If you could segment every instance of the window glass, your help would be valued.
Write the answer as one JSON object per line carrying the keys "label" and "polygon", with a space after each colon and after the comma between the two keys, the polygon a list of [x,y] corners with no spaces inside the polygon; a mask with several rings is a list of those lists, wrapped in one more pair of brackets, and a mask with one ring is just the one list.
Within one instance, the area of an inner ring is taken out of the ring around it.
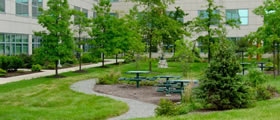
{"label": "window glass", "polygon": [[235,9],[231,10],[226,10],[226,19],[228,20],[232,19],[241,21],[236,24],[244,25],[248,25],[248,15],[249,17],[248,12],[248,10],[246,9]]}
{"label": "window glass", "polygon": [[4,34],[0,33],[0,42],[4,42]]}
{"label": "window glass", "polygon": [[120,0],[110,0],[110,2],[118,2]]}
{"label": "window glass", "polygon": [[4,43],[0,43],[0,55],[4,55]]}
{"label": "window glass", "polygon": [[[198,13],[201,19],[205,19],[209,18],[208,12],[205,10],[199,10]],[[220,20],[218,19],[213,18],[211,21],[214,25],[215,24],[219,23]],[[213,14],[217,15],[215,14],[220,14],[218,10],[214,10],[213,13]]]}
{"label": "window glass", "polygon": [[86,15],[84,16],[88,18],[88,10],[86,9],[82,9],[82,12]]}
{"label": "window glass", "polygon": [[5,12],[5,0],[0,0],[0,12]]}
{"label": "window glass", "polygon": [[28,0],[16,0],[16,15],[23,16],[28,16],[29,15],[28,12]]}
{"label": "window glass", "polygon": [[43,1],[41,0],[32,0],[32,17],[36,17],[40,15],[41,13],[39,10],[39,8],[43,6]]}

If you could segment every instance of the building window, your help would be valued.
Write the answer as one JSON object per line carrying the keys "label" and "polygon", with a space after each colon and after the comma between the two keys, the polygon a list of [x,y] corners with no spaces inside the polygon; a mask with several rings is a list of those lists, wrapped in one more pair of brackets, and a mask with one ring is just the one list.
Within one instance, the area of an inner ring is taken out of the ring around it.
{"label": "building window", "polygon": [[0,12],[5,12],[5,0],[0,0]]}
{"label": "building window", "polygon": [[43,0],[32,0],[32,17],[36,17],[40,15],[41,13],[39,10],[39,8],[43,6]]}
{"label": "building window", "polygon": [[29,15],[28,12],[28,0],[16,0],[16,15],[23,16],[28,16]]}
{"label": "building window", "polygon": [[93,18],[96,18],[97,17],[97,13],[95,12],[93,12]]}
{"label": "building window", "polygon": [[85,15],[86,18],[88,18],[88,10],[86,9],[82,9],[82,11]]}
{"label": "building window", "polygon": [[[171,17],[174,17],[175,11],[167,11],[167,15]],[[183,23],[184,23],[184,18],[182,17],[178,18],[177,17],[177,21],[179,21]]]}
{"label": "building window", "polygon": [[112,16],[118,17],[118,14],[116,13],[110,13],[111,17]]}
{"label": "building window", "polygon": [[20,34],[14,34],[0,33],[0,54],[3,55],[15,55],[24,54],[28,54],[28,35]]}
{"label": "building window", "polygon": [[[199,9],[198,14],[201,19],[208,19],[209,17],[209,13],[205,10],[200,10]],[[215,18],[215,16],[211,21],[213,25],[218,24],[220,22],[219,18]],[[213,13],[215,15],[219,14],[221,13],[217,10],[214,10]]]}
{"label": "building window", "polygon": [[38,37],[33,35],[32,38],[32,51],[34,54],[35,49],[39,48],[40,46],[41,48],[41,37]]}
{"label": "building window", "polygon": [[248,25],[248,9],[234,9],[232,10],[226,10],[226,19],[229,20],[233,19],[235,20],[239,20],[241,21],[236,24],[244,25]]}

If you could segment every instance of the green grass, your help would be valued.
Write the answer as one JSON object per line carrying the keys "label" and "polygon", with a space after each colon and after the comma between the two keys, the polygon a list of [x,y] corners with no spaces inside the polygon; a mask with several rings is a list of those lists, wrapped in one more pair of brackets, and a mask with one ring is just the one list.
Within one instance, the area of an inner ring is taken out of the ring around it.
{"label": "green grass", "polygon": [[[109,65],[110,68],[96,68],[88,69],[89,73],[74,73],[70,72],[61,74],[68,77],[60,79],[46,77],[23,81],[16,82],[0,85],[0,120],[12,120],[16,119],[37,120],[54,120],[71,119],[86,120],[90,119],[94,120],[105,119],[111,117],[120,115],[128,110],[128,106],[124,103],[110,99],[109,98],[91,95],[87,95],[80,93],[74,92],[69,88],[72,84],[81,80],[85,80],[102,76],[109,73],[111,71],[121,71],[122,76],[133,77],[136,75],[132,74],[124,74],[128,71],[139,70],[148,70],[148,63],[143,62],[139,64],[140,68],[136,69],[136,63],[125,64],[118,66]],[[180,64],[172,62],[169,62],[169,68],[165,69],[158,69],[156,61],[153,65],[153,74],[148,74],[145,76],[168,75],[182,75],[182,71],[180,68]],[[203,69],[208,65],[206,64],[202,64],[194,63],[190,72],[194,73],[198,75],[202,73]]]}
{"label": "green grass", "polygon": [[[80,93],[75,92],[70,89],[70,85],[78,81],[97,77],[98,76],[104,74],[110,70],[110,69],[97,68],[89,69],[89,73],[84,74],[72,73],[70,72],[62,74],[68,77],[61,79],[48,78],[46,77],[24,81],[22,81],[0,85],[0,120],[13,120],[17,119],[24,120],[61,120],[65,119],[69,120],[73,119],[80,120],[86,120],[90,119],[95,120],[105,119],[109,117],[117,116],[127,111],[128,107],[125,103],[117,101],[104,97],[97,96],[91,95],[87,95]],[[116,66],[112,67],[113,70]]]}

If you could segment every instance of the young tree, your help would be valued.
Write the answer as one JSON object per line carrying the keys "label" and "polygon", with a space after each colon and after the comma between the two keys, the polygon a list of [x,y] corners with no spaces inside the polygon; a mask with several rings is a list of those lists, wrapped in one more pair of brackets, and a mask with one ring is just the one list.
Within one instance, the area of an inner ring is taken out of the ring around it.
{"label": "young tree", "polygon": [[211,48],[211,46],[216,42],[218,42],[218,40],[213,37],[215,37],[219,36],[220,32],[221,34],[224,28],[225,30],[225,26],[228,25],[232,27],[232,28],[237,27],[238,27],[237,23],[241,21],[237,20],[239,21],[233,19],[225,21],[224,21],[222,13],[220,10],[223,7],[221,6],[216,6],[214,0],[207,0],[208,3],[207,8],[205,11],[201,11],[199,16],[197,17],[196,17],[191,26],[193,28],[193,32],[200,33],[208,33],[205,35],[203,35],[199,37],[202,43],[203,44],[207,47],[208,51],[208,61],[210,64],[212,51]]}
{"label": "young tree", "polygon": [[94,48],[90,50],[93,52],[97,52],[102,54],[102,67],[103,67],[106,65],[104,64],[105,60],[105,54],[108,55],[113,54],[114,50],[116,47],[114,40],[113,40],[115,36],[114,32],[116,24],[117,18],[114,16],[110,15],[110,9],[111,5],[110,0],[100,0],[98,4],[99,5],[94,5],[94,11],[96,11],[96,18],[93,18],[92,21],[91,31],[89,31],[89,34],[93,40],[88,44],[90,44],[94,46]]}
{"label": "young tree", "polygon": [[223,39],[218,45],[214,53],[213,59],[210,63],[210,65],[205,72],[205,74],[201,80],[200,79],[200,84],[199,88],[200,92],[196,95],[200,98],[206,102],[207,106],[213,109],[223,110],[226,109],[243,108],[248,106],[252,101],[250,89],[242,80],[241,76],[237,75],[237,73],[241,72],[241,67],[236,57],[232,44],[228,43]]}
{"label": "young tree", "polygon": [[76,29],[74,31],[77,33],[78,37],[78,41],[76,41],[76,42],[78,46],[74,47],[76,48],[77,56],[79,60],[79,71],[82,71],[82,61],[83,45],[85,45],[86,41],[82,39],[83,34],[84,34],[88,31],[89,21],[89,20],[84,13],[80,11],[74,10],[74,16],[75,14],[74,23]]}
{"label": "young tree", "polygon": [[[278,0],[267,0],[263,2],[265,3],[264,4],[254,10],[254,13],[264,18],[264,25],[258,29],[258,33],[260,38],[264,38],[263,41],[267,46],[271,47],[273,52],[274,70],[274,77],[276,77],[276,71],[275,73],[276,63],[276,56],[278,56],[279,56],[278,54],[276,55],[276,50],[278,49],[279,51],[280,38],[279,40],[280,35],[279,30],[280,32],[280,24],[278,21],[280,20],[279,15],[280,17],[280,1]],[[279,66],[279,61],[278,64]],[[279,69],[278,72],[279,74]]]}
{"label": "young tree", "polygon": [[40,9],[42,13],[38,18],[38,23],[43,26],[42,27],[46,29],[46,31],[36,32],[35,34],[38,36],[42,37],[42,43],[41,41],[42,46],[37,53],[40,54],[41,58],[48,61],[56,63],[55,64],[55,72],[57,77],[58,75],[58,61],[72,56],[73,54],[73,39],[72,35],[73,35],[70,28],[71,23],[70,21],[72,14],[72,10],[69,9],[68,1],[66,0],[49,0],[47,4],[47,6],[50,8],[46,10]]}
{"label": "young tree", "polygon": [[[176,20],[173,19],[167,15],[167,9],[170,4],[174,3],[174,0],[131,0],[137,3],[140,7],[144,9],[145,10],[141,11],[141,15],[138,20],[140,21],[141,29],[141,33],[145,41],[146,40],[147,40],[149,56],[150,59],[149,64],[149,70],[152,71],[152,60],[151,62],[152,56],[152,48],[154,47],[158,47],[158,45],[163,45],[163,44],[166,40],[170,40],[174,41],[170,43],[175,43],[176,39],[174,39],[174,33],[179,33],[180,35],[176,34],[176,35],[181,36],[186,33],[183,28],[182,24],[181,24]],[[174,16],[177,17],[179,16]],[[164,38],[169,38],[167,39]]]}

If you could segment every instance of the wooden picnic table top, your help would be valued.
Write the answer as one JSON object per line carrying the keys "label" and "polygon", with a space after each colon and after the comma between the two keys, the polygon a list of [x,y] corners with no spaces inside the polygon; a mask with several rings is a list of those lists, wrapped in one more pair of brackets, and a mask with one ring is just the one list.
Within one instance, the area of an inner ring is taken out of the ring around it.
{"label": "wooden picnic table top", "polygon": [[180,78],[182,76],[178,76],[168,75],[160,75],[158,76],[154,76],[157,78]]}
{"label": "wooden picnic table top", "polygon": [[151,72],[149,71],[128,71],[125,73],[130,74],[147,74]]}

